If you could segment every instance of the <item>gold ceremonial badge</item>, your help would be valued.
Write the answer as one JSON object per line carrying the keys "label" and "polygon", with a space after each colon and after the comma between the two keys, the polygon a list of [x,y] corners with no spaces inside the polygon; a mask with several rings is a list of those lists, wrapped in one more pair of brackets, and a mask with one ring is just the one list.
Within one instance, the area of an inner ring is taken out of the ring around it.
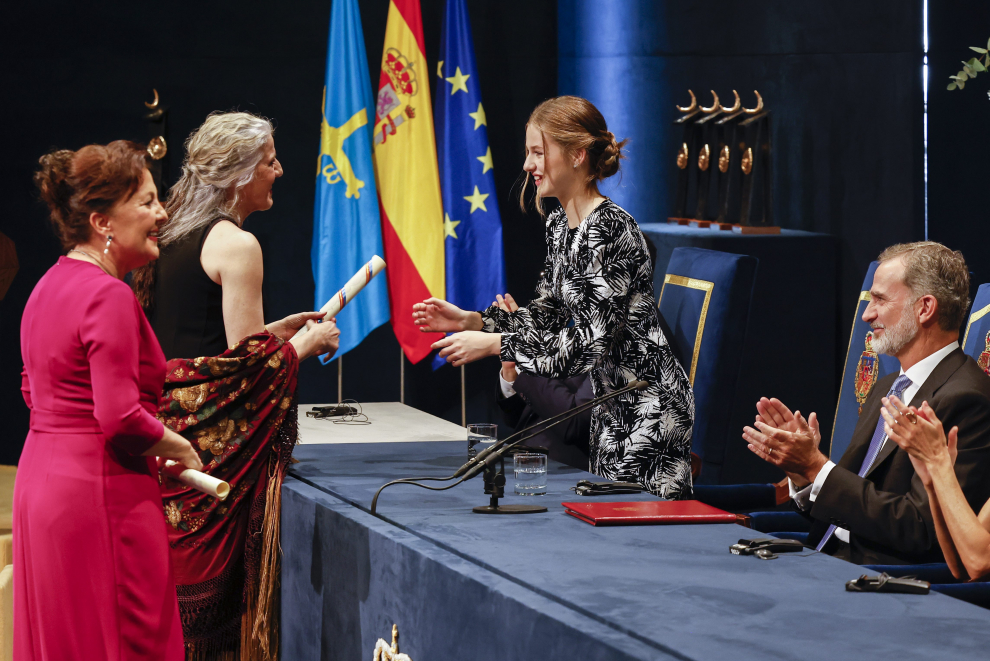
{"label": "gold ceremonial badge", "polygon": [[678,152],[676,160],[677,166],[682,170],[686,168],[688,164],[689,152],[688,147],[686,143],[682,143],[682,145]]}
{"label": "gold ceremonial badge", "polygon": [[147,148],[147,152],[153,160],[160,160],[167,154],[167,145],[165,139],[161,136],[156,136],[149,141]]}
{"label": "gold ceremonial badge", "polygon": [[980,368],[990,376],[990,332],[988,332],[986,336],[986,344],[985,349],[981,354],[977,362]]}
{"label": "gold ceremonial badge", "polygon": [[753,159],[753,155],[752,148],[747,148],[742,158],[741,163],[741,168],[744,174],[747,175],[751,173],[752,169]]}
{"label": "gold ceremonial badge", "polygon": [[861,414],[863,405],[878,377],[879,362],[877,353],[873,349],[872,344],[873,332],[868,331],[865,338],[865,349],[856,366],[854,389],[856,399],[859,405],[857,414]]}
{"label": "gold ceremonial badge", "polygon": [[728,171],[730,158],[730,150],[728,145],[723,145],[723,146],[720,152],[718,163],[718,168],[721,173],[725,173]]}
{"label": "gold ceremonial badge", "polygon": [[698,162],[698,166],[701,171],[707,171],[710,163],[710,149],[708,144],[705,144],[702,148],[699,155]]}

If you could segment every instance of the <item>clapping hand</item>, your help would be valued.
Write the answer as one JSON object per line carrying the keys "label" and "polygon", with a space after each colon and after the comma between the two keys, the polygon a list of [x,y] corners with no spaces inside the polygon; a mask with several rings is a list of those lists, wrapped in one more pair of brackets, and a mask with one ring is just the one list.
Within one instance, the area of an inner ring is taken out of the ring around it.
{"label": "clapping hand", "polygon": [[807,420],[797,411],[793,413],[779,400],[763,398],[757,404],[758,415],[753,427],[745,426],[742,437],[748,444],[748,449],[766,461],[784,470],[793,481],[800,487],[812,482],[827,459],[819,450],[821,435],[816,413],[812,413]]}
{"label": "clapping hand", "polygon": [[926,401],[921,408],[905,406],[901,400],[895,396],[882,398],[881,414],[885,422],[885,432],[890,439],[907,452],[918,476],[927,487],[933,484],[928,467],[940,462],[947,462],[950,466],[954,465],[958,452],[958,427],[953,427],[946,438],[943,426],[933,410]]}

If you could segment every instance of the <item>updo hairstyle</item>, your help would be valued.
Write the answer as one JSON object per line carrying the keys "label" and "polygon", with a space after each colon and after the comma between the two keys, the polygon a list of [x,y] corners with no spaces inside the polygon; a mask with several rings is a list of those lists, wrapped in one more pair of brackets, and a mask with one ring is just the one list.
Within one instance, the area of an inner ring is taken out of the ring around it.
{"label": "updo hairstyle", "polygon": [[[621,151],[629,139],[617,141],[613,133],[608,130],[604,117],[590,101],[577,96],[561,96],[546,100],[536,107],[531,114],[526,127],[533,126],[542,132],[545,146],[547,135],[561,146],[567,155],[571,155],[582,149],[586,150],[589,172],[587,183],[590,187],[617,173],[619,169],[619,160],[625,158]],[[525,211],[525,193],[531,177],[526,172],[526,180],[520,195],[520,206]],[[537,191],[537,209],[542,213],[541,197]]]}
{"label": "updo hairstyle", "polygon": [[76,151],[58,149],[39,158],[40,167],[33,178],[40,191],[41,197],[50,209],[50,219],[63,248],[67,250],[90,239],[91,229],[89,218],[92,213],[108,213],[115,204],[130,197],[141,184],[149,157],[143,146],[131,141],[119,140],[105,145],[88,145]]}
{"label": "updo hairstyle", "polygon": [[189,136],[185,143],[185,158],[180,179],[171,189],[165,207],[170,219],[164,226],[161,237],[163,247],[206,225],[219,216],[229,219],[239,224],[244,220],[235,214],[241,188],[252,181],[257,166],[264,154],[264,148],[274,129],[269,119],[244,112],[214,112],[209,115],[204,123]]}

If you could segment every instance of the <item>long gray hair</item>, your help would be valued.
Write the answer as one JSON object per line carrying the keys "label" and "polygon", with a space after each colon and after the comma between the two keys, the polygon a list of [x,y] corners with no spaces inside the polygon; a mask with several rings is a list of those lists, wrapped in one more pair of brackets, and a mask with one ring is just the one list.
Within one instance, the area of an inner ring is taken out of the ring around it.
{"label": "long gray hair", "polygon": [[238,217],[235,210],[240,196],[240,189],[252,180],[257,166],[263,156],[265,146],[273,131],[272,123],[266,118],[243,112],[214,112],[209,115],[204,123],[190,135],[185,144],[186,153],[180,179],[171,189],[165,206],[170,218],[161,231],[161,245],[165,246],[206,225],[219,215],[241,224],[244,220]]}

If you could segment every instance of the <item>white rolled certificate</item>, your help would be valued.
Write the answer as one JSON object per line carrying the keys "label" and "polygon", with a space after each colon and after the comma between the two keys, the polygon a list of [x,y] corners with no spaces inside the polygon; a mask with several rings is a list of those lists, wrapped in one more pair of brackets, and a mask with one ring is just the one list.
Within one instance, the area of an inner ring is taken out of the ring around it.
{"label": "white rolled certificate", "polygon": [[189,469],[179,463],[169,460],[162,469],[163,473],[190,487],[217,498],[222,501],[229,495],[230,487],[228,483],[200,471]]}
{"label": "white rolled certificate", "polygon": [[346,305],[351,300],[377,275],[386,267],[384,260],[377,255],[373,255],[370,261],[359,271],[319,310],[325,313],[324,320],[328,320],[336,316]]}
{"label": "white rolled certificate", "polygon": [[[387,266],[384,260],[377,255],[373,255],[370,261],[349,280],[320,310],[324,315],[324,320],[328,320],[334,317],[377,275]],[[307,329],[303,327],[297,333],[304,333]]]}

